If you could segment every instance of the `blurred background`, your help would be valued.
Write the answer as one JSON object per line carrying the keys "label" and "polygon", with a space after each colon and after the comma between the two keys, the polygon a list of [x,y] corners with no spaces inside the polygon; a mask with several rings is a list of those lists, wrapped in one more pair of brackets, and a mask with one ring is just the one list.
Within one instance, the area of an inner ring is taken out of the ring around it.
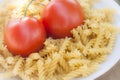
{"label": "blurred background", "polygon": [[120,0],[115,0],[119,5],[120,5]]}

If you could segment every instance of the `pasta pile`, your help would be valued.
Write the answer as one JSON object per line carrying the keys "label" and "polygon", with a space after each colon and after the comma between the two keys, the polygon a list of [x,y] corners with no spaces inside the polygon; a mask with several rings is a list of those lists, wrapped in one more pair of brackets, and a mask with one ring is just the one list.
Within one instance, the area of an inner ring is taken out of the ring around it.
{"label": "pasta pile", "polygon": [[[95,0],[78,0],[82,6],[84,10],[86,20],[84,21],[84,25],[80,26],[78,26],[78,28],[72,30],[71,33],[73,34],[73,38],[69,38],[67,37],[63,39],[53,39],[49,37],[45,42],[44,44],[45,44],[44,48],[37,53],[32,53],[29,57],[25,58],[23,58],[19,56],[12,56],[12,54],[8,51],[7,47],[4,42],[4,36],[3,38],[4,32],[4,27],[7,22],[11,19],[15,18],[19,18],[23,17],[23,14],[26,6],[29,2],[31,0],[23,0],[20,5],[21,0],[13,0],[11,1],[15,3],[10,3],[5,0],[5,4],[1,4],[0,9],[0,70],[5,73],[2,75],[7,78],[12,77],[16,77],[16,76],[22,79],[23,80],[70,80],[77,77],[86,77],[97,70],[99,68],[99,64],[105,60],[107,56],[112,50],[113,49],[116,38],[117,33],[116,28],[112,25],[112,21],[114,12],[114,10],[106,8],[102,9],[94,9],[93,10],[92,5]],[[49,0],[35,0],[28,10],[28,16],[32,16],[40,19],[40,15],[44,7],[48,2],[49,4]],[[2,7],[2,6],[6,6],[7,7]],[[45,5],[41,5],[41,3],[43,4]]]}

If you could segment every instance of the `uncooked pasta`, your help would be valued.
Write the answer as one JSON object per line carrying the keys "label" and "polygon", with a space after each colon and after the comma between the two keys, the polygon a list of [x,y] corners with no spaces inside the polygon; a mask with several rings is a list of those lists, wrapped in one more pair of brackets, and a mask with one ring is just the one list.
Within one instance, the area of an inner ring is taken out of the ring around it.
{"label": "uncooked pasta", "polygon": [[[94,3],[97,0],[78,0],[78,1],[81,5],[83,8],[85,15],[85,20],[83,25],[79,26],[75,29],[74,28],[71,32],[73,35],[73,37],[68,37],[61,39],[54,39],[50,37],[45,41],[44,45],[45,45],[43,49],[38,52],[34,53],[33,53],[29,56],[25,58],[24,58],[20,56],[14,56],[8,51],[7,47],[4,42],[4,27],[6,23],[10,20],[15,18],[19,18],[23,17],[26,5],[31,1],[29,0],[4,0],[0,7],[0,69],[3,73],[4,78],[16,77],[16,76],[22,79],[23,80],[70,80],[77,77],[86,77],[93,73],[94,72],[99,69],[99,65],[104,61],[106,60],[107,54],[108,56],[111,52],[114,46],[114,44],[116,40],[117,31],[114,25],[112,24],[113,20],[113,15],[115,11],[112,9],[106,8],[100,9],[92,8]],[[47,0],[35,0],[28,9],[27,16],[32,16],[39,19],[43,10],[43,8],[51,1]],[[11,1],[12,3],[9,2]]]}

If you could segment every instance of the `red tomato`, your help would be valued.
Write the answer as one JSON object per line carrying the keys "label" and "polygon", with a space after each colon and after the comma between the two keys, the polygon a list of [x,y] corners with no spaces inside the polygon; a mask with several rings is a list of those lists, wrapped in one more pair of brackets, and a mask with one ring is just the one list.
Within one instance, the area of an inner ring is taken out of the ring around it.
{"label": "red tomato", "polygon": [[24,57],[27,57],[30,53],[39,51],[43,46],[44,42],[46,38],[46,32],[44,27],[41,21],[36,20],[38,19],[27,17],[24,18],[15,20],[14,20],[8,23],[8,24],[5,28],[5,32],[4,36],[5,42],[9,51],[13,53],[13,55],[20,55]]}
{"label": "red tomato", "polygon": [[53,37],[54,38],[63,38],[67,36],[72,36],[71,34],[71,30],[74,28],[78,27],[79,25],[83,24],[84,19],[84,15],[83,10],[79,3],[75,0],[52,0],[45,8],[45,9],[42,16],[43,22],[43,23],[45,26],[47,32],[49,36]]}

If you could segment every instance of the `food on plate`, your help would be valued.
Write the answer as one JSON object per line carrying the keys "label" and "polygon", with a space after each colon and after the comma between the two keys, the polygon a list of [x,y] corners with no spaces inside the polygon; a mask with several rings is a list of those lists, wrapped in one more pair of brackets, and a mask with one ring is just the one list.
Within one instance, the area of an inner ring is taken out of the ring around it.
{"label": "food on plate", "polygon": [[[93,73],[94,72],[99,69],[99,65],[104,61],[105,61],[108,54],[111,53],[112,49],[113,49],[117,34],[117,30],[112,23],[113,21],[114,10],[112,9],[107,8],[99,9],[93,8],[93,5],[96,0],[73,0],[69,0],[76,3],[76,1],[80,4],[84,14],[84,23],[79,25],[75,28],[71,30],[72,37],[59,38],[55,39],[53,35],[53,37],[48,37],[44,43],[44,46],[40,51],[31,53],[28,57],[22,57],[18,55],[14,56],[12,54],[8,49],[8,47],[5,42],[4,36],[5,26],[9,21],[17,19],[23,18],[26,7],[30,2],[30,0],[22,0],[24,1],[18,0],[11,0],[13,2],[9,3],[10,0],[5,0],[4,1],[0,6],[0,71],[4,71],[3,77],[8,78],[17,76],[23,80],[70,80],[77,77],[77,78],[86,77]],[[26,15],[36,19],[38,20],[42,20],[42,16],[44,12],[43,12],[47,5],[49,5],[52,1],[56,2],[61,0],[52,0],[53,1],[48,0],[34,0],[32,4],[29,7]],[[69,15],[63,15],[66,17]],[[67,0],[64,2],[69,1]],[[42,24],[45,25],[45,23]]]}
{"label": "food on plate", "polygon": [[84,21],[84,14],[82,8],[79,3],[75,0],[52,0],[45,8],[45,9],[42,16],[43,22],[45,26],[46,30],[49,35],[50,36],[54,38],[65,38],[67,36],[72,36],[71,31],[73,28],[77,28],[77,26],[82,25]]}

